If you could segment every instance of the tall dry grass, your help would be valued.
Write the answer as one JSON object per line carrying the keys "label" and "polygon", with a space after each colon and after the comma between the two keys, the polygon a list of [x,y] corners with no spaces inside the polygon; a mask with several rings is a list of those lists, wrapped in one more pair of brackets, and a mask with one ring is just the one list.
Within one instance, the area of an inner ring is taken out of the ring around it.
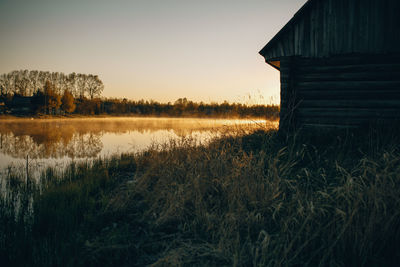
{"label": "tall dry grass", "polygon": [[[123,245],[127,256],[134,264],[172,265],[176,266],[195,265],[270,266],[347,266],[391,265],[398,262],[400,234],[399,224],[400,220],[400,160],[397,140],[392,136],[377,135],[371,131],[367,137],[351,133],[343,133],[334,138],[279,137],[275,131],[219,139],[205,147],[192,146],[190,142],[171,143],[168,150],[160,152],[156,150],[148,151],[137,158],[137,172],[133,183],[125,191],[124,197],[117,196],[110,202],[109,213],[131,214],[143,231],[131,230],[132,238],[121,242],[117,237],[114,246]],[[97,237],[93,242],[90,252],[93,257],[100,259],[108,254],[103,252],[109,239]],[[111,230],[115,237],[125,235],[117,230]],[[96,254],[94,247],[103,251]]]}
{"label": "tall dry grass", "polygon": [[[87,170],[91,178],[86,183],[87,173],[77,178],[70,176],[70,181],[53,185],[35,200],[35,222],[42,228],[38,239],[46,237],[54,242],[46,247],[38,245],[31,262],[59,265],[198,266],[394,266],[399,262],[400,222],[400,154],[397,133],[371,131],[367,133],[348,132],[310,137],[293,135],[281,136],[275,131],[260,131],[245,135],[241,133],[220,138],[205,146],[199,146],[189,139],[172,142],[166,147],[154,147],[144,152],[119,159],[115,163],[99,169]],[[98,181],[125,168],[129,171],[129,177],[101,186]],[[47,262],[43,259],[51,247],[57,247],[56,262]],[[70,240],[64,244],[57,236],[60,224]],[[52,227],[46,226],[56,218],[62,219]],[[73,227],[62,226],[64,221]],[[39,234],[34,229],[30,235]],[[71,200],[75,208],[69,206]]]}

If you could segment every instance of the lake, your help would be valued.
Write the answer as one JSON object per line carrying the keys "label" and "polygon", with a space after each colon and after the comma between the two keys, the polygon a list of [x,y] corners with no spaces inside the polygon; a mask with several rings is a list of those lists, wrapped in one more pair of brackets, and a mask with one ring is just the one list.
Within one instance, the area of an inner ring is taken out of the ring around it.
{"label": "lake", "polygon": [[204,119],[182,118],[149,118],[115,117],[113,118],[90,118],[48,119],[27,119],[5,120],[0,121],[0,176],[6,175],[8,171],[13,170],[25,171],[27,162],[30,176],[37,177],[42,170],[49,166],[63,169],[73,161],[80,161],[93,159],[99,157],[106,157],[115,154],[137,152],[144,150],[153,144],[165,144],[172,140],[177,140],[184,137],[192,138],[197,144],[205,144],[213,137],[223,134],[227,134],[241,130],[249,130],[259,128],[266,128],[277,127],[277,123],[264,120],[236,119]]}

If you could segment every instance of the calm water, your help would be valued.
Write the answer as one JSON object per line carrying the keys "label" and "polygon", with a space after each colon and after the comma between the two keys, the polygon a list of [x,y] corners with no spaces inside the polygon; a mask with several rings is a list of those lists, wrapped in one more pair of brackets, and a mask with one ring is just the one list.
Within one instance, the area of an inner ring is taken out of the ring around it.
{"label": "calm water", "polygon": [[98,157],[102,157],[118,153],[129,152],[136,152],[145,149],[154,143],[161,144],[166,143],[170,140],[186,137],[191,137],[199,143],[205,143],[213,137],[222,133],[228,133],[238,128],[247,129],[262,127],[276,127],[276,123],[269,123],[263,120],[237,120],[215,119],[195,119],[187,118],[183,119],[171,118],[97,118],[93,119],[84,119],[10,120],[0,121],[0,176],[4,176],[10,169],[26,170],[27,156],[29,171],[37,174],[47,166],[52,166],[62,169],[72,161],[88,160]]}

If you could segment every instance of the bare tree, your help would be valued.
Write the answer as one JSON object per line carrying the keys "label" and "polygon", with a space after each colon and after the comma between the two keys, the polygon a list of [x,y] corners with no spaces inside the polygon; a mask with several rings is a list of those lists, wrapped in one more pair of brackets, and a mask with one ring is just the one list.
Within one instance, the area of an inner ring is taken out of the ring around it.
{"label": "bare tree", "polygon": [[39,75],[39,79],[41,86],[42,87],[40,87],[43,92],[45,90],[43,89],[45,85],[46,81],[50,80],[50,73],[47,71],[40,71]]}
{"label": "bare tree", "polygon": [[17,93],[23,96],[25,96],[29,95],[30,91],[29,88],[30,82],[29,75],[28,77],[29,71],[27,70],[23,70],[25,71],[21,71],[17,72],[14,78],[14,80],[15,86],[17,90],[16,91]]}
{"label": "bare tree", "polygon": [[6,86],[6,91],[8,94],[12,94],[15,93],[15,86],[13,77],[12,73],[8,73],[6,76],[5,84]]}
{"label": "bare tree", "polygon": [[74,97],[78,97],[79,94],[77,88],[77,75],[74,71],[73,73],[69,74],[66,81],[67,83],[68,90],[71,92]]}
{"label": "bare tree", "polygon": [[80,98],[84,98],[86,90],[87,84],[87,77],[89,76],[82,74],[78,74],[77,77],[78,93]]}
{"label": "bare tree", "polygon": [[92,98],[99,96],[104,89],[104,85],[97,75],[91,75],[73,73],[66,75],[63,73],[58,72],[38,71],[18,70],[20,71],[13,71],[7,74],[2,74],[0,77],[0,94],[20,94],[24,96],[32,96],[39,91],[44,92],[44,88],[47,81],[51,82],[52,86],[52,90],[57,94],[62,96],[65,90],[69,90],[75,98],[79,97],[82,98],[86,96]]}
{"label": "bare tree", "polygon": [[91,75],[91,73],[88,77],[87,81],[87,85],[88,93],[91,99],[92,99],[96,96],[100,96],[100,95],[104,88],[104,86],[102,82],[97,75]]}
{"label": "bare tree", "polygon": [[32,96],[38,89],[39,85],[39,71],[33,70],[35,71],[30,71],[29,75],[29,79],[31,84],[31,92]]}
{"label": "bare tree", "polygon": [[0,96],[5,96],[7,93],[8,86],[7,85],[7,78],[6,74],[2,74],[1,76],[0,74]]}

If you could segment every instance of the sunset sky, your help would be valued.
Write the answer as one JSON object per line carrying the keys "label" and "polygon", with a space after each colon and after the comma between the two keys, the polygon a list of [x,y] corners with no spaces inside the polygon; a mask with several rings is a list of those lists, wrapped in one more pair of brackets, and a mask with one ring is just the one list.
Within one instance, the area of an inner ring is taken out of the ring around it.
{"label": "sunset sky", "polygon": [[106,86],[102,96],[123,98],[153,100],[164,102],[173,101],[183,96],[195,101],[218,102],[225,100],[231,102],[260,103],[279,102],[279,72],[266,64],[258,52],[284,25],[307,0],[120,0],[24,0],[0,0],[0,74],[21,69],[98,74]]}

